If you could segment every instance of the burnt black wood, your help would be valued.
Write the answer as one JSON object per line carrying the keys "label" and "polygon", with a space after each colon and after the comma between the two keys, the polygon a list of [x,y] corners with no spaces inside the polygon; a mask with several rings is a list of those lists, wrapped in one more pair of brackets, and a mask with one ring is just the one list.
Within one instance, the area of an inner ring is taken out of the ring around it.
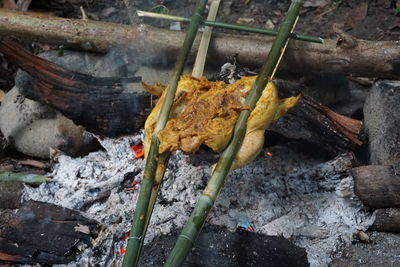
{"label": "burnt black wood", "polygon": [[[95,238],[99,230],[99,224],[95,221],[86,218],[76,211],[47,203],[34,201],[29,201],[23,205],[13,217],[4,225],[0,229],[0,261],[18,263],[30,263],[57,264],[67,263],[75,259],[77,250],[76,246],[79,241],[91,246],[90,238]],[[75,229],[78,225],[87,226],[90,232],[89,234],[80,232]]]}
{"label": "burnt black wood", "polygon": [[95,77],[74,71],[68,70],[60,66],[30,53],[15,43],[8,41],[0,41],[0,51],[8,60],[26,72],[20,72],[17,80],[20,93],[29,98],[49,105],[62,113],[76,123],[85,127],[88,131],[102,136],[115,137],[133,132],[143,127],[145,120],[151,109],[151,97],[147,92],[133,93],[124,91],[123,83],[140,81],[139,77],[122,78],[116,77]]}

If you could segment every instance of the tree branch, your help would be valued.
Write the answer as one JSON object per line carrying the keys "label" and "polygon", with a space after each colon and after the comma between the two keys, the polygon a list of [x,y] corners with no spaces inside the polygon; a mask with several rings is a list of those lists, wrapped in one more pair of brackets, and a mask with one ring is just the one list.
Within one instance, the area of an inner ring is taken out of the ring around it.
{"label": "tree branch", "polygon": [[[142,25],[138,26],[133,26],[86,20],[67,19],[26,12],[22,12],[0,9],[0,37],[14,37],[20,39],[59,44],[91,51],[105,51],[114,46],[123,46],[138,52],[148,62],[167,62],[175,60],[184,38],[183,32],[165,30]],[[282,73],[307,74],[325,72],[367,77],[376,77],[394,79],[400,79],[400,41],[369,41],[357,39],[355,45],[350,47],[334,40],[325,40],[325,44],[317,44],[298,41],[291,41],[280,67]],[[274,38],[255,36],[248,36],[244,38],[238,35],[216,34],[211,43],[207,62],[218,64],[225,63],[228,57],[238,54],[238,59],[241,64],[252,66],[261,66],[262,60],[270,49]],[[194,44],[193,51],[196,51],[199,44],[200,37],[199,35]]]}

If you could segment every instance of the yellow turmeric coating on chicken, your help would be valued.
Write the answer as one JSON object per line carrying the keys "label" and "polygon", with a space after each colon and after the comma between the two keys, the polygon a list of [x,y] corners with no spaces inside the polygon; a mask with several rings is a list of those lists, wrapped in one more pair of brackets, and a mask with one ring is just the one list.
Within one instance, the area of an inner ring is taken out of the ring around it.
{"label": "yellow turmeric coating on chicken", "polygon": [[[197,78],[187,75],[183,75],[179,83],[169,119],[164,129],[159,132],[158,137],[160,141],[159,153],[177,150],[188,152],[195,152],[203,144],[220,153],[228,144],[232,136],[235,123],[241,110],[250,108],[243,104],[248,93],[256,77],[244,77],[233,84],[226,84],[221,81],[214,82],[208,81],[205,77]],[[287,110],[295,105],[299,97],[292,97],[281,100],[278,99],[276,86],[270,81],[251,114],[247,123],[246,135],[242,145],[235,159],[232,169],[240,168],[255,158],[262,149],[264,141],[264,133],[269,124],[285,114]],[[153,94],[161,96],[145,123],[145,137],[144,148],[146,157],[164,97],[165,86],[160,85],[150,86],[143,83],[144,88]]]}

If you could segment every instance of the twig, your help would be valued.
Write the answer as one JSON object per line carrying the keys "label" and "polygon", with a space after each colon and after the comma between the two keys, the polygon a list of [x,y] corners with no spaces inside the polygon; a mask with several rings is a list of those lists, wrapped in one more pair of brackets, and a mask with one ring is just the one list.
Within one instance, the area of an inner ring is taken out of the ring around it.
{"label": "twig", "polygon": [[[209,20],[204,20],[202,23],[207,26],[211,26],[217,28],[223,28],[232,30],[236,30],[248,32],[257,33],[263,34],[271,36],[277,36],[277,31],[268,29],[248,26],[244,25],[223,23],[224,22],[217,22]],[[153,18],[163,19],[187,23],[191,21],[191,19],[180,16],[150,12],[138,10],[137,13],[138,16]],[[320,43],[324,43],[324,39],[320,37],[309,36],[295,33],[292,33],[289,35],[291,39],[295,39],[309,42]]]}
{"label": "twig", "polygon": [[11,172],[1,172],[0,175],[0,181],[13,181],[22,182],[33,185],[40,185],[40,184],[52,181],[52,179],[48,177],[40,175],[32,174],[17,173]]}
{"label": "twig", "polygon": [[[192,74],[192,76],[197,77],[202,77],[204,68],[207,54],[212,32],[212,27],[206,26],[206,27],[202,35],[202,38],[199,47],[198,52],[193,69]],[[214,21],[217,15],[218,9],[220,4],[220,0],[212,1],[207,19],[209,21]]]}
{"label": "twig", "polygon": [[80,6],[80,10],[82,15],[82,20],[88,20],[88,18],[84,9],[83,6]]}
{"label": "twig", "polygon": [[26,160],[18,160],[17,163],[21,165],[29,166],[34,167],[40,169],[45,169],[49,167],[44,163],[40,161],[29,159]]}

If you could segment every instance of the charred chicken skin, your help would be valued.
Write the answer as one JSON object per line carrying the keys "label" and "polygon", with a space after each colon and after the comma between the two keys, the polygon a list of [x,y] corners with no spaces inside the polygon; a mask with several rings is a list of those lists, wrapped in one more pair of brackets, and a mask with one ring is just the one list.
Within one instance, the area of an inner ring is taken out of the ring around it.
{"label": "charred chicken skin", "polygon": [[[203,144],[220,153],[228,144],[232,136],[234,126],[241,110],[251,109],[243,103],[257,76],[244,77],[233,84],[227,84],[221,81],[208,81],[205,77],[197,78],[190,75],[183,75],[178,85],[174,101],[167,124],[164,129],[159,132],[158,137],[160,141],[159,154],[176,150],[181,150],[188,153],[196,151]],[[292,107],[297,103],[299,96],[282,99],[278,99],[277,90],[273,83],[269,82],[248,119],[245,138],[231,168],[236,169],[248,164],[261,152],[264,142],[264,133],[270,123],[280,118]],[[149,150],[151,140],[165,95],[166,86],[158,84],[152,86],[142,83],[145,89],[160,98],[147,119],[145,125],[145,134],[144,149],[146,157]]]}

